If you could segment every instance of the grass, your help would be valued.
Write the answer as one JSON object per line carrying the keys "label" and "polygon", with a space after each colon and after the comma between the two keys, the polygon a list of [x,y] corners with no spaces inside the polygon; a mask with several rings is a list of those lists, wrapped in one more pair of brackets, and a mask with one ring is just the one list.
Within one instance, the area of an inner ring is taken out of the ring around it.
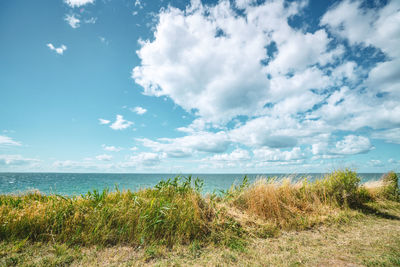
{"label": "grass", "polygon": [[68,198],[58,195],[45,196],[37,192],[31,192],[20,196],[0,195],[0,239],[9,240],[28,239],[34,241],[55,241],[62,242],[72,245],[111,245],[122,243],[137,246],[156,242],[170,246],[176,243],[188,243],[193,239],[199,240],[208,235],[211,210],[198,191],[191,187],[191,178],[182,179],[176,178],[161,182],[154,188],[142,190],[134,193],[130,191],[120,192],[117,188],[114,193],[107,190],[102,192],[94,191],[78,197]]}
{"label": "grass", "polygon": [[[135,192],[114,190],[95,191],[83,195],[70,198],[58,195],[44,195],[37,192],[30,192],[20,195],[0,195],[0,265],[10,266],[23,264],[43,266],[78,265],[96,265],[95,257],[98,253],[103,262],[97,265],[119,264],[134,265],[138,263],[149,264],[185,265],[191,262],[203,262],[199,265],[253,265],[262,264],[261,258],[274,265],[308,264],[343,265],[340,259],[329,257],[314,259],[314,251],[308,250],[311,243],[327,254],[327,246],[340,255],[347,255],[355,262],[363,265],[386,266],[400,265],[400,231],[399,216],[400,211],[398,178],[394,171],[384,175],[379,182],[361,185],[359,175],[347,169],[333,172],[314,182],[305,180],[294,183],[287,179],[279,181],[273,178],[260,179],[251,184],[244,178],[242,183],[220,193],[205,196],[201,194],[202,181],[188,177],[178,177],[162,181],[154,187]],[[348,245],[354,252],[343,254],[340,247],[331,247],[340,242],[350,242],[357,232],[367,238]],[[368,251],[374,248],[377,252],[370,258],[364,250],[357,250],[357,246],[370,241]],[[372,229],[381,235],[375,241],[367,234]],[[349,239],[329,241],[329,234]],[[259,255],[260,251],[270,250],[275,254]],[[324,241],[324,233],[319,229],[325,229],[327,234]],[[343,226],[351,232],[341,232]],[[211,258],[214,253],[218,260]]]}

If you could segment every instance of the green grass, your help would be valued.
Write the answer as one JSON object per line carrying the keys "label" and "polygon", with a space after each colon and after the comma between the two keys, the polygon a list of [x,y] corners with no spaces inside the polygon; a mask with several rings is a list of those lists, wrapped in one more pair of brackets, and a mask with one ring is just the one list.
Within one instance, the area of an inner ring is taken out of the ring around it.
{"label": "green grass", "polygon": [[[214,246],[230,250],[236,258],[238,253],[248,253],[252,238],[268,238],[277,237],[284,231],[311,229],[318,225],[347,222],[371,214],[389,216],[385,209],[389,210],[399,200],[398,177],[393,171],[383,177],[380,186],[370,187],[360,185],[360,179],[356,172],[346,169],[333,172],[314,182],[305,181],[294,183],[287,180],[281,181],[272,178],[259,180],[251,184],[244,178],[242,183],[222,193],[205,196],[201,194],[202,181],[189,177],[177,177],[159,182],[155,187],[140,190],[136,192],[115,190],[93,191],[83,195],[69,198],[59,195],[44,195],[38,192],[30,192],[20,195],[0,195],[0,239],[13,246],[6,259],[6,265],[19,265],[25,258],[16,256],[25,244],[54,244],[52,255],[43,256],[44,265],[65,265],[77,258],[74,247],[86,247],[99,246],[103,248],[113,246],[128,246],[134,248],[144,248],[146,261],[162,257],[163,253],[160,249],[186,246],[193,258],[200,257],[203,247]],[[384,262],[396,264],[398,259],[398,250],[385,256]]]}
{"label": "green grass", "polygon": [[94,191],[78,197],[68,198],[57,195],[43,195],[38,192],[33,192],[18,196],[4,195],[0,196],[0,238],[8,240],[29,239],[35,241],[57,241],[69,244],[94,245],[113,245],[119,243],[124,243],[136,246],[147,244],[154,242],[171,246],[176,243],[188,243],[194,240],[200,240],[209,235],[211,212],[209,206],[196,189],[192,187],[190,178],[181,179],[177,178],[161,182],[153,188],[142,190],[134,193],[130,191],[121,192],[117,189],[114,193],[107,190],[102,192]]}

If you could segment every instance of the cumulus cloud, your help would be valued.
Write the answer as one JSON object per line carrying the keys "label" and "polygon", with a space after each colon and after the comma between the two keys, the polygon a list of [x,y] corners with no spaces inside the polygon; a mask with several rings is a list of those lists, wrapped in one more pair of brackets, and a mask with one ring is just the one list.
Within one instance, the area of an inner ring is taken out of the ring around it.
{"label": "cumulus cloud", "polygon": [[132,110],[130,111],[137,113],[138,115],[142,115],[147,112],[147,109],[146,109],[142,107],[138,106],[134,108],[129,109]]}
{"label": "cumulus cloud", "polygon": [[359,0],[357,1],[352,1],[346,0],[335,6],[325,13],[321,20],[321,25],[326,25],[331,32],[347,40],[352,44],[358,44],[371,45],[380,48],[386,53],[393,57],[398,57],[400,53],[397,48],[398,42],[400,41],[398,21],[400,20],[399,15],[400,2],[396,1],[388,1],[387,5],[380,9],[370,9],[363,7],[363,2]]}
{"label": "cumulus cloud", "polygon": [[[244,113],[250,113],[258,107],[262,107],[266,95],[269,82],[260,65],[260,61],[265,58],[265,47],[264,36],[257,34],[256,30],[248,26],[244,18],[234,16],[228,2],[222,2],[210,10],[210,15],[207,19],[205,15],[205,7],[201,6],[191,13],[172,8],[160,13],[154,41],[143,41],[141,49],[137,52],[142,62],[141,66],[134,68],[132,76],[138,84],[143,86],[145,95],[168,96],[176,103],[188,111],[195,110],[197,114],[213,121],[223,120]],[[221,32],[220,36],[216,38],[217,32]]]}
{"label": "cumulus cloud", "polygon": [[71,7],[78,7],[83,6],[85,5],[94,3],[94,0],[64,0],[65,3]]}
{"label": "cumulus cloud", "polygon": [[287,148],[292,147],[299,143],[305,142],[310,143],[309,137],[317,136],[322,133],[328,131],[329,127],[321,121],[313,120],[304,120],[300,122],[294,118],[287,114],[280,114],[282,115],[268,116],[261,116],[261,117],[249,120],[244,124],[227,132],[232,142],[240,143],[250,147],[255,147],[268,146],[271,148]]}
{"label": "cumulus cloud", "polygon": [[388,61],[380,63],[370,71],[366,84],[372,90],[379,92],[388,92],[394,94],[398,97],[400,96],[400,52],[398,48],[400,45],[400,29],[399,25],[400,21],[399,11],[400,5],[400,1],[391,1],[377,12],[375,9],[370,9],[362,8],[362,1],[351,1],[345,0],[327,12],[323,17],[321,21],[321,25],[326,25],[331,32],[341,37],[346,39],[352,44],[360,44],[366,46],[372,46],[378,48],[389,57]]}
{"label": "cumulus cloud", "polygon": [[164,152],[170,157],[176,158],[187,157],[191,156],[195,152],[221,153],[227,150],[229,143],[228,137],[225,132],[212,133],[206,132],[198,132],[195,134],[186,136],[179,138],[159,138],[156,142],[146,138],[139,138],[135,140],[141,142],[143,146],[150,148],[154,151],[159,152]]}
{"label": "cumulus cloud", "polygon": [[21,143],[12,139],[11,137],[5,136],[0,135],[0,146],[4,145],[11,146],[21,146]]}
{"label": "cumulus cloud", "polygon": [[343,140],[338,141],[333,152],[339,154],[355,154],[366,153],[372,149],[375,148],[371,145],[370,140],[366,137],[362,136],[348,135],[343,138]]}
{"label": "cumulus cloud", "polygon": [[128,121],[124,119],[122,115],[117,115],[116,117],[116,121],[111,124],[110,127],[111,128],[114,130],[121,130],[125,129],[129,127],[134,123],[129,121]]}
{"label": "cumulus cloud", "polygon": [[55,45],[51,44],[53,43],[49,43],[45,45],[48,47],[49,47],[49,49],[56,52],[57,54],[62,55],[63,55],[64,51],[68,49],[67,48],[65,45],[61,45],[61,46],[57,48],[53,46]]}
{"label": "cumulus cloud", "polygon": [[[292,27],[289,21],[295,16],[303,17],[308,1],[286,2],[282,0],[266,1],[260,4],[255,1],[237,0],[234,9],[229,1],[222,1],[212,6],[203,5],[200,1],[194,1],[184,10],[171,7],[161,10],[152,40],[140,40],[140,48],[137,53],[142,63],[133,69],[132,76],[136,83],[142,86],[144,95],[168,98],[196,117],[188,126],[177,128],[187,136],[175,138],[140,139],[143,145],[155,152],[165,153],[169,157],[188,157],[198,152],[223,153],[233,144],[253,151],[254,157],[268,162],[285,161],[301,161],[307,157],[306,152],[315,158],[332,158],[369,152],[373,148],[370,139],[360,134],[360,129],[370,130],[371,138],[399,144],[400,103],[400,1],[391,1],[378,7],[370,8],[358,1],[345,0],[330,7],[321,18],[319,25],[311,31],[307,25],[299,28]],[[346,134],[340,141],[334,138],[339,131],[339,136]],[[228,157],[229,153],[214,155],[221,158]],[[236,8],[241,9],[239,16]],[[365,63],[366,59],[374,63]]]}
{"label": "cumulus cloud", "polygon": [[73,13],[72,15],[68,14],[69,15],[66,15],[64,20],[73,28],[74,28],[74,29],[79,27],[80,25],[80,21]]}

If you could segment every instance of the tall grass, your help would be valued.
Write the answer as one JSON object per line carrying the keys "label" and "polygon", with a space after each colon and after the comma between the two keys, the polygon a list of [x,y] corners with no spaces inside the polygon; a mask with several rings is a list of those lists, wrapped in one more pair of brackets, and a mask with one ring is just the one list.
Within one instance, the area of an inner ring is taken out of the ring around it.
{"label": "tall grass", "polygon": [[12,239],[29,238],[33,240],[52,240],[71,243],[86,244],[108,244],[125,243],[136,245],[158,242],[168,245],[176,243],[184,243],[194,239],[201,239],[208,234],[211,211],[198,191],[191,186],[191,178],[182,179],[176,178],[161,182],[153,188],[141,190],[134,193],[128,190],[123,192],[118,191],[112,192],[105,190],[103,192],[93,191],[79,197],[67,198],[57,195],[44,196],[38,192],[33,192],[20,196],[0,195],[0,239]]}
{"label": "tall grass", "polygon": [[53,241],[84,245],[112,245],[120,243],[136,246],[159,244],[170,246],[195,242],[214,242],[237,248],[243,247],[242,238],[247,232],[246,224],[268,225],[271,232],[277,229],[305,228],[334,216],[349,208],[357,208],[367,202],[382,199],[399,201],[398,176],[392,172],[384,176],[380,185],[375,187],[361,186],[359,178],[355,172],[346,169],[333,172],[314,182],[302,181],[294,183],[287,179],[281,181],[271,178],[260,179],[250,184],[246,176],[240,185],[235,186],[219,195],[201,196],[202,181],[190,178],[177,177],[159,182],[154,188],[143,189],[136,192],[115,190],[111,192],[107,190],[100,192],[95,190],[84,195],[69,198],[59,195],[44,195],[38,192],[29,192],[22,195],[0,195],[0,239],[5,240],[26,239],[44,241]]}

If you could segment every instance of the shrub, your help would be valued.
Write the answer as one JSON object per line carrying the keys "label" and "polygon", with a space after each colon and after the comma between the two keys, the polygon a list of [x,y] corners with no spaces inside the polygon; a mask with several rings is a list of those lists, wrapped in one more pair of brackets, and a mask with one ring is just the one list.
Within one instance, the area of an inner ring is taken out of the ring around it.
{"label": "shrub", "polygon": [[383,175],[381,179],[383,184],[379,193],[382,197],[388,199],[388,200],[399,201],[400,199],[400,194],[398,180],[399,180],[397,175],[395,172],[391,171]]}
{"label": "shrub", "polygon": [[335,202],[340,206],[353,205],[359,204],[358,190],[359,188],[360,179],[357,174],[357,173],[348,169],[343,170],[337,170],[331,173],[324,177],[322,181],[323,190],[327,196],[331,200]]}
{"label": "shrub", "polygon": [[357,196],[356,202],[357,204],[361,204],[373,201],[374,199],[374,197],[368,189],[364,186],[360,186],[357,191],[356,197]]}

